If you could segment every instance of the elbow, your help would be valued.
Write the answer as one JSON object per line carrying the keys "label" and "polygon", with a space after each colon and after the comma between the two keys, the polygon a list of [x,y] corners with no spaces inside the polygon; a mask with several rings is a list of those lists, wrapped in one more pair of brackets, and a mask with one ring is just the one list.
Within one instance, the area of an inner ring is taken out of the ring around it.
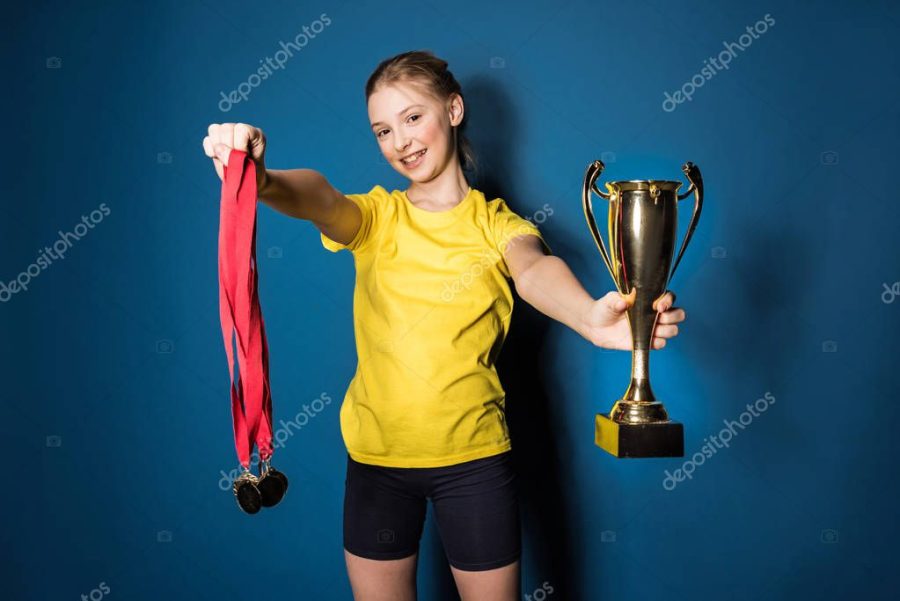
{"label": "elbow", "polygon": [[534,262],[512,276],[515,289],[518,296],[523,300],[531,304],[531,291],[533,287],[533,268],[537,262]]}

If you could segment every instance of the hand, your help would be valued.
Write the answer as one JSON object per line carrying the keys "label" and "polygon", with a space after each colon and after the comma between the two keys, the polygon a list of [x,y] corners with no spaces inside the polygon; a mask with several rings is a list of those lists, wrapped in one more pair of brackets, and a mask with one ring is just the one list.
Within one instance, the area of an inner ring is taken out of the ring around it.
{"label": "hand", "polygon": [[266,139],[261,129],[242,123],[209,124],[208,134],[203,140],[202,144],[206,155],[213,159],[214,166],[220,180],[224,180],[224,165],[227,165],[231,150],[235,149],[245,151],[254,162],[256,167],[257,189],[260,193],[268,181],[264,160]]}
{"label": "hand", "polygon": [[[611,291],[603,297],[592,302],[588,309],[584,318],[584,337],[597,346],[618,350],[632,350],[633,344],[630,326],[626,314],[627,308],[633,304],[637,292],[634,289],[628,297],[622,295],[617,291]],[[686,313],[682,308],[673,308],[675,295],[669,291],[653,303],[653,308],[661,313],[658,317],[652,339],[651,349],[662,349],[666,344],[666,340],[678,334],[678,323],[685,321]]]}

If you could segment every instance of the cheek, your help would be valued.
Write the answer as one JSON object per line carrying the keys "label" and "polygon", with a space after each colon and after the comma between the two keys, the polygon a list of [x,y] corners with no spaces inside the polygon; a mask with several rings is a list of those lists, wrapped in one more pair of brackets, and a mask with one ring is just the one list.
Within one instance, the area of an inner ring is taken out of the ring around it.
{"label": "cheek", "polygon": [[443,137],[442,128],[440,123],[432,121],[422,128],[420,137],[422,141],[426,141],[433,144],[441,141]]}

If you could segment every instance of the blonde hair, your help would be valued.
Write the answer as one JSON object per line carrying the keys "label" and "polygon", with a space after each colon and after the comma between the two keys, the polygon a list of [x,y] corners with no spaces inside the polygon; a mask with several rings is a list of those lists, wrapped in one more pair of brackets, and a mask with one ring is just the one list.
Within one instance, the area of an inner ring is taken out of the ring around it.
{"label": "blonde hair", "polygon": [[[448,63],[427,50],[417,50],[402,53],[382,61],[371,74],[366,84],[365,95],[367,102],[379,85],[400,82],[418,83],[424,87],[431,96],[447,102],[454,93],[463,96],[460,84],[448,68]],[[471,170],[477,174],[478,166],[475,154],[471,144],[462,130],[467,122],[467,113],[464,112],[463,120],[458,126],[454,126],[454,135],[459,161],[463,170]]]}

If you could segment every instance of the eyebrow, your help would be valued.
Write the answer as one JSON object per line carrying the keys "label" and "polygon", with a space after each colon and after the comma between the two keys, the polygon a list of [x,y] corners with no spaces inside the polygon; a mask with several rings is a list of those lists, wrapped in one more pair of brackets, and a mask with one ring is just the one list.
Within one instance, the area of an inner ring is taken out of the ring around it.
{"label": "eyebrow", "polygon": [[[427,108],[423,105],[419,104],[415,104],[407,107],[398,112],[397,115],[398,117],[407,111],[413,108]],[[383,125],[383,123],[379,121],[372,124],[371,127],[374,128],[379,125]]]}

